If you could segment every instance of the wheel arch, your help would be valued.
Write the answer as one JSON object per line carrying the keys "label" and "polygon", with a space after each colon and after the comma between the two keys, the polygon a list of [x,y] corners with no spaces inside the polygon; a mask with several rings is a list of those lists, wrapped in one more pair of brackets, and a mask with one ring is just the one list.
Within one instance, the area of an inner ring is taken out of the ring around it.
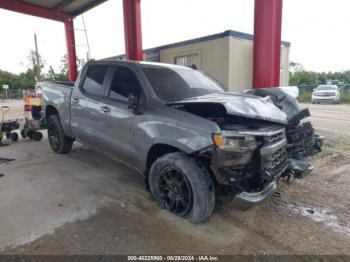
{"label": "wheel arch", "polygon": [[154,162],[157,159],[162,156],[169,153],[180,152],[184,152],[184,151],[177,147],[167,144],[162,143],[159,143],[152,145],[148,152],[146,162],[146,175]]}
{"label": "wheel arch", "polygon": [[75,139],[75,138],[70,128],[70,115],[63,111],[58,107],[50,104],[45,107],[45,117],[46,123],[48,123],[49,117],[56,114],[63,128],[65,135],[73,139]]}
{"label": "wheel arch", "polygon": [[48,105],[45,110],[45,116],[46,122],[50,116],[53,115],[58,115],[59,118],[59,113],[57,109],[53,106],[52,105]]}

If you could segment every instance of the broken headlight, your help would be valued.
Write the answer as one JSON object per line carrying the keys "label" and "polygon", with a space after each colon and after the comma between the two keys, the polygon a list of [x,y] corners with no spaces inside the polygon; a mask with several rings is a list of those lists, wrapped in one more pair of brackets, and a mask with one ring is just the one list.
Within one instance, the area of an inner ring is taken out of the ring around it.
{"label": "broken headlight", "polygon": [[223,132],[219,134],[215,133],[213,135],[213,140],[215,145],[219,148],[223,150],[237,152],[253,151],[258,147],[258,143],[255,138],[254,136],[242,135],[237,135],[232,132]]}
{"label": "broken headlight", "polygon": [[231,132],[224,132],[220,134],[213,134],[213,139],[214,143],[218,149],[216,153],[216,164],[220,167],[226,169],[239,169],[251,162],[254,150],[258,147],[258,143],[254,136],[244,135],[238,135]]}

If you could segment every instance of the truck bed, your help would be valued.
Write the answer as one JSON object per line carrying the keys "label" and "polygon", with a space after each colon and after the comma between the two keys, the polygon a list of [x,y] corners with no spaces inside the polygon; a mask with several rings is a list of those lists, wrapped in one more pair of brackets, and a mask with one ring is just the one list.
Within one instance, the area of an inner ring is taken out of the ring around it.
{"label": "truck bed", "polygon": [[75,83],[76,82],[64,81],[53,81],[49,83],[60,85],[63,85],[64,86],[73,88]]}
{"label": "truck bed", "polygon": [[70,108],[71,96],[74,86],[74,82],[55,81],[51,82],[40,82],[36,84],[37,88],[42,88],[43,94],[44,108],[51,106],[57,110],[62,120],[62,126],[66,134],[71,134],[70,123]]}

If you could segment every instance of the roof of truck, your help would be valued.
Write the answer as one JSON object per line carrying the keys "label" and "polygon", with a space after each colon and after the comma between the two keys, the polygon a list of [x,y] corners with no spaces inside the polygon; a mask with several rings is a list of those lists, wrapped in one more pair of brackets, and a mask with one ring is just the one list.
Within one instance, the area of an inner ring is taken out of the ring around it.
{"label": "roof of truck", "polygon": [[96,60],[97,62],[99,61],[104,62],[102,61],[113,62],[117,62],[121,64],[124,63],[129,63],[143,65],[151,67],[160,67],[173,69],[192,70],[193,70],[192,68],[179,65],[169,64],[168,63],[152,62],[138,61],[124,60],[113,58],[110,58],[106,59]]}
{"label": "roof of truck", "polygon": [[141,61],[143,62],[138,62],[139,64],[144,65],[159,67],[162,67],[174,69],[181,69],[192,70],[192,68],[184,66],[172,64],[156,62],[147,62]]}

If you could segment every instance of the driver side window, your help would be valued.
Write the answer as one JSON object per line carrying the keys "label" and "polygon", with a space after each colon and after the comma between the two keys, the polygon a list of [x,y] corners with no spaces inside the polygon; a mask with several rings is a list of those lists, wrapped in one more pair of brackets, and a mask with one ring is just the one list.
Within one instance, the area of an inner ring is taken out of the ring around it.
{"label": "driver side window", "polygon": [[127,102],[129,93],[132,93],[135,97],[139,98],[141,94],[142,89],[140,84],[134,72],[130,69],[126,67],[122,66],[118,66],[114,74],[111,84],[109,94],[109,98],[120,101]]}

